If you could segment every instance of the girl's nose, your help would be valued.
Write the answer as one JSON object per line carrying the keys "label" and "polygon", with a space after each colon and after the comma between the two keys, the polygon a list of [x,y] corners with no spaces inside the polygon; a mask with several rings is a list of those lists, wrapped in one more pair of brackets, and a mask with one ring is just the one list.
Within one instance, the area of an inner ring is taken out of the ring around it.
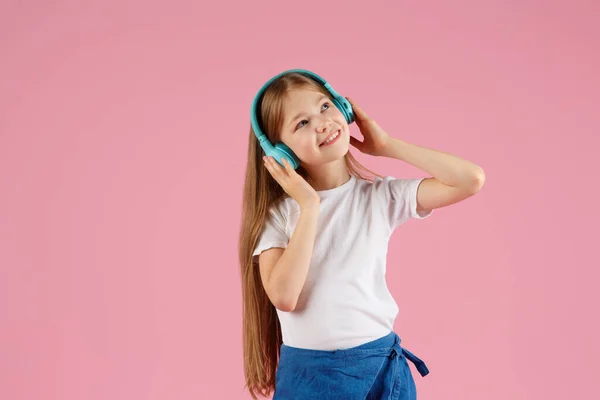
{"label": "girl's nose", "polygon": [[330,126],[331,126],[331,121],[324,121],[326,122],[322,123],[319,129],[319,133],[323,133],[328,131]]}

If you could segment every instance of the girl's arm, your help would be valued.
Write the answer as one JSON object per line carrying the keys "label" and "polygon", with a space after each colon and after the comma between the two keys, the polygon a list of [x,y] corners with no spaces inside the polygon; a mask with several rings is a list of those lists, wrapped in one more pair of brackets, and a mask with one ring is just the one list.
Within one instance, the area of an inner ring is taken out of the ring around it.
{"label": "girl's arm", "polygon": [[430,174],[433,177],[424,179],[419,186],[417,194],[417,211],[425,211],[450,205],[463,200],[477,193],[482,187],[485,181],[485,175],[483,169],[472,162],[454,155],[408,143],[393,137],[388,137],[386,144],[381,150],[380,155],[401,160],[410,164]]}
{"label": "girl's arm", "polygon": [[264,288],[270,300],[277,309],[288,312],[293,311],[296,307],[298,299],[306,279],[311,261],[316,233],[317,222],[319,214],[320,203],[316,202],[309,206],[302,207],[297,224],[286,249],[274,248],[262,252],[259,257],[259,267]]}
{"label": "girl's arm", "polygon": [[424,179],[419,186],[417,194],[417,212],[426,211],[450,205],[466,199],[479,191],[484,184],[485,176],[483,169],[479,166],[471,162],[450,154],[408,143],[389,135],[360,107],[351,98],[345,97],[352,105],[356,122],[363,137],[362,141],[351,136],[350,143],[362,152],[374,156],[382,156],[402,160],[432,175],[432,177]]}

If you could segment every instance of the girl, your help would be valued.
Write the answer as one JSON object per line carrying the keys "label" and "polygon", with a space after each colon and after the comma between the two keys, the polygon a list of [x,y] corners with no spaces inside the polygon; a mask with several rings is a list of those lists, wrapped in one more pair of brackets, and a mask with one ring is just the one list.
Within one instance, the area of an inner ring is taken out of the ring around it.
{"label": "girl", "polygon": [[[243,342],[246,385],[252,397],[274,393],[274,399],[416,399],[415,385],[407,360],[413,362],[423,377],[429,372],[424,363],[400,345],[400,337],[392,330],[398,309],[386,286],[385,277],[387,244],[392,232],[406,220],[427,218],[434,210],[463,200],[479,191],[484,181],[484,172],[479,166],[455,156],[408,143],[390,136],[354,102],[340,96],[319,75],[303,70],[288,70],[271,79],[256,95],[253,106],[239,248],[243,302]],[[409,163],[432,175],[424,179],[396,179],[375,174],[359,164],[349,151],[350,144],[367,155],[395,158]],[[362,141],[350,136],[349,124],[355,121],[363,137]],[[363,172],[377,176],[368,178]]]}

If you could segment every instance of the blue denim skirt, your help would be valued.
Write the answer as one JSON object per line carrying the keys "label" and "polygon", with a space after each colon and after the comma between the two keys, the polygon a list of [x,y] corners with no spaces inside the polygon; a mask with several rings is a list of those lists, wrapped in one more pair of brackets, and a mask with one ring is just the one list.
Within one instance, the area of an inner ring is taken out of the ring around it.
{"label": "blue denim skirt", "polygon": [[280,358],[276,375],[275,390],[273,400],[302,400],[309,399],[332,400],[416,400],[416,387],[407,360],[413,362],[422,377],[429,373],[425,363],[413,354],[400,346],[401,338],[393,331],[381,338],[349,349],[331,351],[302,349],[285,345],[281,345]]}

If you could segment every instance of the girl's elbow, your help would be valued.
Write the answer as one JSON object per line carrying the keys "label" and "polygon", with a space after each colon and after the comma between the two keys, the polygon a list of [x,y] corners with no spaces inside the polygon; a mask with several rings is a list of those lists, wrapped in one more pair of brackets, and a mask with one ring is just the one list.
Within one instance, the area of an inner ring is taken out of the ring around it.
{"label": "girl's elbow", "polygon": [[272,304],[279,310],[285,312],[290,312],[294,311],[297,305],[297,299],[287,298],[281,297],[283,298],[278,299]]}
{"label": "girl's elbow", "polygon": [[480,191],[483,186],[484,186],[486,178],[484,170],[480,167],[479,166],[474,174],[473,183],[476,192]]}

